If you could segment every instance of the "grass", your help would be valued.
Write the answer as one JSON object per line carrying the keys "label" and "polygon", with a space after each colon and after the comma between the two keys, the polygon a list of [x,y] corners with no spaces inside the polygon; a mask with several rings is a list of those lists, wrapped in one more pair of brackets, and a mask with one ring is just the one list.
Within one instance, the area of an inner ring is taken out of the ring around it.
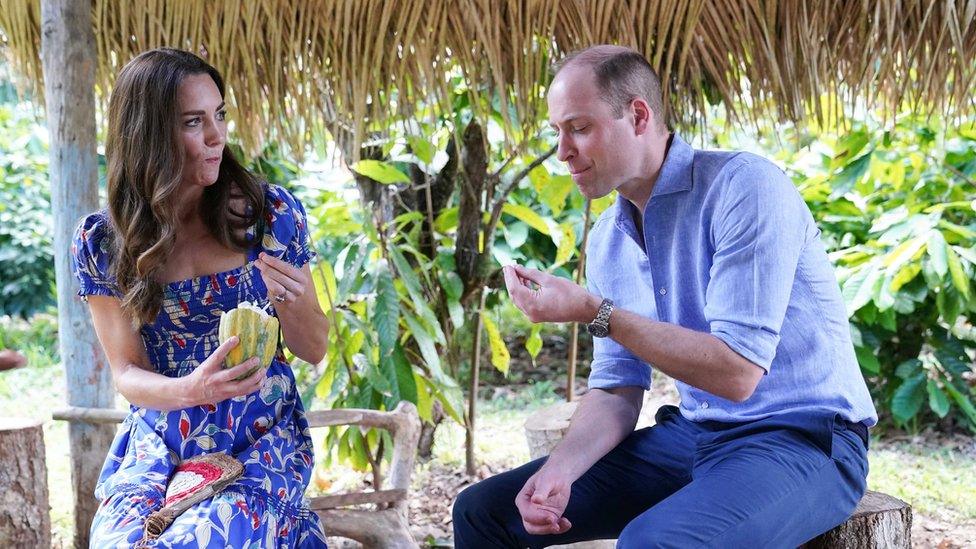
{"label": "grass", "polygon": [[951,522],[976,518],[976,450],[968,456],[960,451],[907,442],[895,442],[881,445],[870,452],[869,489],[884,492],[910,503],[916,512]]}

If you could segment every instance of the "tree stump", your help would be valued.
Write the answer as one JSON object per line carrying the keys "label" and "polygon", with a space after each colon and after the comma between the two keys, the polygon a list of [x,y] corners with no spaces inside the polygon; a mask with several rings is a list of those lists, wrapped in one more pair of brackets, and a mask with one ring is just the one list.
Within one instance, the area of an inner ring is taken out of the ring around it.
{"label": "tree stump", "polygon": [[808,542],[802,549],[892,549],[911,548],[911,536],[912,514],[911,507],[905,502],[883,493],[867,491],[852,515],[846,522]]}
{"label": "tree stump", "polygon": [[41,421],[19,418],[0,418],[0,547],[51,547],[50,511],[47,486],[47,475],[42,425]]}
{"label": "tree stump", "polygon": [[578,401],[561,402],[542,408],[527,418],[524,427],[531,457],[532,460],[547,456],[564,436],[569,425],[570,420],[578,405]]}

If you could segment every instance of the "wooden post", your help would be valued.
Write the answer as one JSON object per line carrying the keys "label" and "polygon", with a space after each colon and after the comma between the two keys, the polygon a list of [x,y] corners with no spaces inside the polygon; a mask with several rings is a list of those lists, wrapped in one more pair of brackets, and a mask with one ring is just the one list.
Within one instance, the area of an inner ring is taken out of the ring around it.
{"label": "wooden post", "polygon": [[[96,50],[91,18],[92,0],[43,0],[41,4],[41,53],[50,144],[50,176],[52,207],[54,214],[54,238],[59,324],[59,351],[66,373],[68,405],[94,408],[112,408],[114,396],[108,365],[93,329],[87,308],[76,295],[78,285],[71,272],[69,250],[73,232],[80,217],[98,208],[94,86],[96,65]],[[72,423],[69,429],[75,528],[74,547],[88,547],[88,527],[98,504],[93,496],[93,488],[115,431],[114,426]]]}
{"label": "wooden post", "polygon": [[42,425],[40,421],[16,418],[0,418],[0,547],[51,547],[51,530],[44,443]]}

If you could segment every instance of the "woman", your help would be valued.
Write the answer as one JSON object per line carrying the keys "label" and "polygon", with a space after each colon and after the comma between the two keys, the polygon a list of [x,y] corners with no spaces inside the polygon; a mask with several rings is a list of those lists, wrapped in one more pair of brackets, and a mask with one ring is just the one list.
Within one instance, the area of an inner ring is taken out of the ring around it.
{"label": "woman", "polygon": [[313,448],[294,377],[280,350],[272,363],[240,381],[234,381],[258,363],[255,357],[227,370],[221,366],[236,337],[218,346],[219,315],[246,300],[268,308],[279,318],[283,340],[295,355],[313,364],[324,358],[329,325],[315,298],[308,261],[312,258],[303,206],[284,189],[262,183],[244,169],[225,146],[226,128],[223,80],[216,70],[192,53],[163,48],[142,53],[122,68],[110,100],[106,153],[109,207],[83,219],[72,246],[75,270],[119,392],[131,403],[131,410],[113,444],[95,490],[102,503],[91,525],[91,547],[128,547],[141,541],[146,517],[161,507],[168,482],[177,465],[194,456],[220,452],[236,457],[244,466],[244,475],[215,496],[186,509],[151,545],[161,547],[324,547],[323,527],[302,501],[313,464]]}

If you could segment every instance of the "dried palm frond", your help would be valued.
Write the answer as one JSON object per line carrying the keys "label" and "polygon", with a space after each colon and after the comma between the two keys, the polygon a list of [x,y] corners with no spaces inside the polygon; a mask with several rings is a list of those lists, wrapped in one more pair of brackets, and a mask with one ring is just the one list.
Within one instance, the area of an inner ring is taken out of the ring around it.
{"label": "dried palm frond", "polygon": [[[104,102],[120,67],[142,50],[164,45],[200,52],[226,76],[237,134],[252,153],[271,140],[281,140],[299,156],[307,143],[330,132],[352,161],[371,131],[420,117],[433,117],[451,110],[450,74],[462,74],[474,113],[484,123],[495,109],[514,149],[533,134],[545,112],[544,92],[551,76],[547,67],[567,52],[600,42],[630,45],[645,54],[662,77],[672,120],[679,128],[701,123],[706,103],[725,101],[733,121],[827,119],[838,116],[842,104],[822,102],[824,97],[894,112],[907,106],[923,112],[949,116],[971,111],[976,73],[976,0],[858,0],[809,2],[802,0],[347,0],[224,0],[211,2],[148,0],[137,2],[93,0],[92,17],[99,63],[96,81],[100,100]],[[0,34],[13,64],[41,97],[39,0],[0,0]]]}

